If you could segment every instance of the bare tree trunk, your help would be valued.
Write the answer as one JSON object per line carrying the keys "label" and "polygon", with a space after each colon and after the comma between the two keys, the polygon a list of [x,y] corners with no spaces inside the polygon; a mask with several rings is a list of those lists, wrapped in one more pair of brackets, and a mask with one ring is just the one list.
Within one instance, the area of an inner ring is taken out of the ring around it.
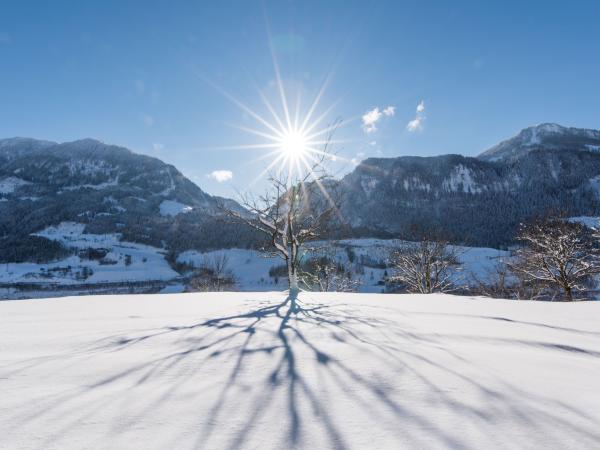
{"label": "bare tree trunk", "polygon": [[297,297],[297,296],[300,291],[297,274],[296,272],[290,272],[288,277],[289,285],[290,296],[293,297]]}
{"label": "bare tree trunk", "polygon": [[288,272],[288,277],[290,297],[296,298],[300,290],[298,282],[297,257],[297,249],[293,242],[288,245],[288,256],[287,260]]}
{"label": "bare tree trunk", "polygon": [[568,284],[565,284],[564,289],[566,297],[566,300],[570,302],[573,301],[572,289],[571,288]]}

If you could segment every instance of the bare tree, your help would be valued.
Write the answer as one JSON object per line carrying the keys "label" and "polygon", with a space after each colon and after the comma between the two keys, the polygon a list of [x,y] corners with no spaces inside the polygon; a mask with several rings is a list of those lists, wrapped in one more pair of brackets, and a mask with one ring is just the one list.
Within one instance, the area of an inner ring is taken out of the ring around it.
{"label": "bare tree", "polygon": [[388,278],[388,282],[402,284],[409,292],[420,293],[448,292],[455,289],[452,277],[459,266],[458,256],[456,250],[448,245],[446,241],[434,239],[429,237],[423,237],[419,242],[409,243],[391,253],[390,264],[393,274]]}
{"label": "bare tree", "polygon": [[531,223],[522,225],[517,238],[525,244],[514,252],[514,261],[508,264],[514,272],[522,274],[528,282],[541,284],[549,288],[558,288],[567,301],[572,301],[575,294],[585,292],[586,284],[594,274],[600,273],[598,245],[591,239],[591,231],[582,224],[569,222],[560,218],[547,218],[536,220]]}
{"label": "bare tree", "polygon": [[221,291],[233,288],[235,283],[234,277],[228,267],[229,259],[225,253],[221,253],[210,256],[205,256],[201,264],[189,281],[187,286],[187,290],[192,291]]}
{"label": "bare tree", "polygon": [[348,270],[343,264],[335,260],[335,252],[331,251],[331,246],[323,251],[319,252],[318,256],[307,261],[303,266],[303,270],[301,276],[302,284],[311,290],[326,292],[355,292],[360,286],[360,280],[353,277],[352,270]]}
{"label": "bare tree", "polygon": [[480,276],[474,273],[470,274],[473,285],[466,292],[470,294],[479,295],[495,298],[514,299],[520,300],[523,299],[541,299],[544,294],[544,286],[538,282],[530,282],[522,273],[513,271],[505,259],[500,259],[493,268],[486,270],[484,275]]}
{"label": "bare tree", "polygon": [[263,233],[268,238],[269,246],[268,252],[272,255],[281,257],[285,262],[287,269],[290,297],[294,298],[299,292],[300,263],[308,242],[318,239],[328,230],[334,216],[339,210],[340,197],[337,188],[326,169],[326,164],[333,156],[328,149],[335,126],[330,130],[322,150],[316,154],[310,154],[310,162],[303,171],[289,170],[271,173],[268,178],[269,187],[264,194],[258,198],[250,194],[241,195],[241,202],[250,214],[243,214],[237,211],[227,210],[228,215]]}

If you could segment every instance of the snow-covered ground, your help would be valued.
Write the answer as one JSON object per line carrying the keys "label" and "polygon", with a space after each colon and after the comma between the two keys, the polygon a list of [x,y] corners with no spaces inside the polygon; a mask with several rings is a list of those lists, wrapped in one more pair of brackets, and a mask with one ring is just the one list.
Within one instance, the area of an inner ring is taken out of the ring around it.
{"label": "snow-covered ground", "polygon": [[192,207],[176,201],[170,200],[165,200],[161,202],[159,207],[161,216],[175,216],[179,214],[191,212],[193,209]]}
{"label": "snow-covered ground", "polygon": [[600,304],[595,302],[555,303],[476,299],[440,295],[300,294],[299,310],[290,311],[283,293],[222,293],[88,297],[0,302],[0,449],[194,449],[383,449],[412,448],[600,449]]}
{"label": "snow-covered ground", "polygon": [[22,179],[15,177],[8,177],[0,180],[0,194],[8,194],[12,193],[16,190],[25,185],[31,184],[31,183]]}
{"label": "snow-covered ground", "polygon": [[[406,244],[405,240],[364,238],[362,239],[347,239],[333,242],[327,254],[353,271],[353,277],[361,281],[360,291],[376,293],[383,290],[382,282],[386,269],[381,266],[387,263],[393,250]],[[206,264],[210,265],[210,261],[220,255],[226,255],[228,261],[227,266],[233,274],[236,281],[236,288],[245,291],[262,291],[276,289],[278,285],[273,278],[269,276],[269,270],[284,263],[280,258],[265,258],[264,254],[256,250],[242,249],[226,249],[207,252],[187,251],[178,255],[177,261],[199,267]],[[489,248],[463,247],[453,246],[462,265],[461,270],[455,274],[456,282],[460,284],[470,283],[476,279],[485,280],[502,258],[508,257],[508,252]],[[325,246],[324,242],[311,244],[316,247]],[[352,263],[350,260],[350,254],[354,255]]]}
{"label": "snow-covered ground", "polygon": [[63,285],[134,282],[147,281],[164,281],[171,280],[179,276],[168,264],[161,249],[142,244],[120,241],[120,234],[92,234],[84,233],[85,224],[72,222],[64,222],[41,231],[35,235],[60,242],[67,247],[79,250],[94,249],[105,249],[108,253],[101,259],[89,259],[78,255],[74,255],[59,261],[44,264],[30,263],[10,263],[0,265],[0,283],[17,283],[40,284],[55,283]]}
{"label": "snow-covered ground", "polygon": [[592,229],[596,229],[599,228],[600,221],[600,217],[590,216],[579,216],[575,217],[571,217],[567,219],[571,222],[580,223],[585,226]]}

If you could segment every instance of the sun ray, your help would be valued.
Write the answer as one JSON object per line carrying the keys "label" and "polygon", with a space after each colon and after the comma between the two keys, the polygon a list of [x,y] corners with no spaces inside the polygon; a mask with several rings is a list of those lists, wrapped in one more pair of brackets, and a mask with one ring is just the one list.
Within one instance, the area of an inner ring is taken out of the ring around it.
{"label": "sun ray", "polygon": [[[228,92],[219,86],[207,79],[203,80],[206,82],[219,92],[226,98],[241,109],[266,127],[272,131],[277,135],[281,135],[281,130],[279,130],[270,123],[260,115],[253,110],[245,104],[236,98]],[[200,78],[204,79],[203,77]]]}
{"label": "sun ray", "polygon": [[330,125],[310,135],[306,135],[306,139],[310,141],[317,137],[327,133],[329,133],[345,126],[357,119],[358,117],[350,119],[336,122],[332,125]]}
{"label": "sun ray", "polygon": [[282,139],[283,135],[278,136],[263,132],[262,131],[243,126],[237,125],[229,124],[230,127],[253,134],[260,137],[263,137],[272,141],[276,142],[281,139]]}
{"label": "sun ray", "polygon": [[249,187],[253,186],[255,184],[261,180],[262,180],[265,175],[269,173],[270,170],[279,162],[284,158],[284,154],[278,154],[268,165],[265,169],[258,174],[258,176],[253,179],[249,185]]}
{"label": "sun ray", "polygon": [[216,150],[214,151],[223,150],[243,150],[262,149],[279,148],[279,144],[273,143],[271,144],[267,143],[262,144],[246,144],[231,146],[224,146],[206,147],[201,150]]}
{"label": "sun ray", "polygon": [[276,112],[274,108],[265,95],[261,90],[257,88],[258,91],[263,103],[264,103],[267,108],[273,117],[280,129],[281,130],[285,130],[285,126],[278,114]]}
{"label": "sun ray", "polygon": [[318,93],[312,103],[307,113],[304,118],[304,119],[300,128],[305,133],[305,128],[309,122],[319,102],[322,97],[329,82],[331,75],[331,71],[324,80]]}
{"label": "sun ray", "polygon": [[[344,222],[343,217],[335,201],[331,197],[331,196],[319,178],[315,178],[313,181],[317,186],[324,197],[333,209],[335,213],[338,217],[342,223]],[[310,166],[305,162],[304,163],[307,170],[310,170]]]}
{"label": "sun ray", "polygon": [[311,123],[309,124],[307,129],[304,125],[302,131],[303,133],[308,134],[320,123],[321,123],[324,118],[326,118],[337,105],[340,101],[340,99],[339,99],[334,102],[319,116]]}
{"label": "sun ray", "polygon": [[265,12],[265,19],[267,31],[268,38],[268,42],[273,64],[275,74],[276,78],[276,83],[279,91],[280,99],[281,100],[288,129],[292,129],[292,124],[287,100],[284,89],[279,66],[276,56],[269,22]]}

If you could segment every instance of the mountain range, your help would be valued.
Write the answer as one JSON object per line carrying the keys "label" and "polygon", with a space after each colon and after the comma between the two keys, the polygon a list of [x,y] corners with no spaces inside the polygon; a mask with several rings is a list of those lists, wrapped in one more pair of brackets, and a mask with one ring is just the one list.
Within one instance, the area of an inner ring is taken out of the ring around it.
{"label": "mountain range", "polygon": [[[417,229],[442,233],[453,241],[469,245],[500,247],[511,245],[519,222],[551,210],[559,210],[575,216],[600,215],[600,131],[564,127],[554,124],[543,124],[522,130],[517,136],[504,141],[475,157],[452,155],[425,157],[368,158],[350,173],[336,182],[347,194],[341,208],[342,215],[349,226],[342,235],[414,238]],[[65,222],[85,225],[85,233],[99,235],[117,232],[122,240],[156,247],[173,256],[190,249],[204,250],[255,245],[260,238],[242,226],[224,220],[221,204],[243,211],[235,201],[209,195],[175,168],[155,158],[134,153],[127,149],[90,139],[61,143],[24,138],[0,139],[0,262],[38,262],[56,259],[70,252],[63,243],[45,238],[42,231]]]}
{"label": "mountain range", "polygon": [[220,204],[225,202],[230,208],[242,210],[236,202],[207,194],[174,167],[155,158],[135,153],[127,149],[88,139],[61,144],[24,138],[0,139],[0,262],[42,261],[55,258],[61,254],[61,245],[33,234],[64,221],[84,224],[86,233],[119,233],[123,240],[145,244],[175,252],[191,248],[210,249],[246,244],[248,233],[223,220]]}
{"label": "mountain range", "polygon": [[410,239],[426,230],[447,236],[450,240],[476,246],[504,247],[512,243],[519,224],[534,216],[553,211],[575,216],[592,216],[600,214],[600,131],[564,127],[554,124],[541,124],[521,131],[517,136],[502,142],[477,156],[447,155],[428,157],[405,156],[394,158],[368,158],[352,172],[339,181],[351,202],[344,203],[341,208],[344,217],[356,234],[375,234],[381,236],[399,236]]}

